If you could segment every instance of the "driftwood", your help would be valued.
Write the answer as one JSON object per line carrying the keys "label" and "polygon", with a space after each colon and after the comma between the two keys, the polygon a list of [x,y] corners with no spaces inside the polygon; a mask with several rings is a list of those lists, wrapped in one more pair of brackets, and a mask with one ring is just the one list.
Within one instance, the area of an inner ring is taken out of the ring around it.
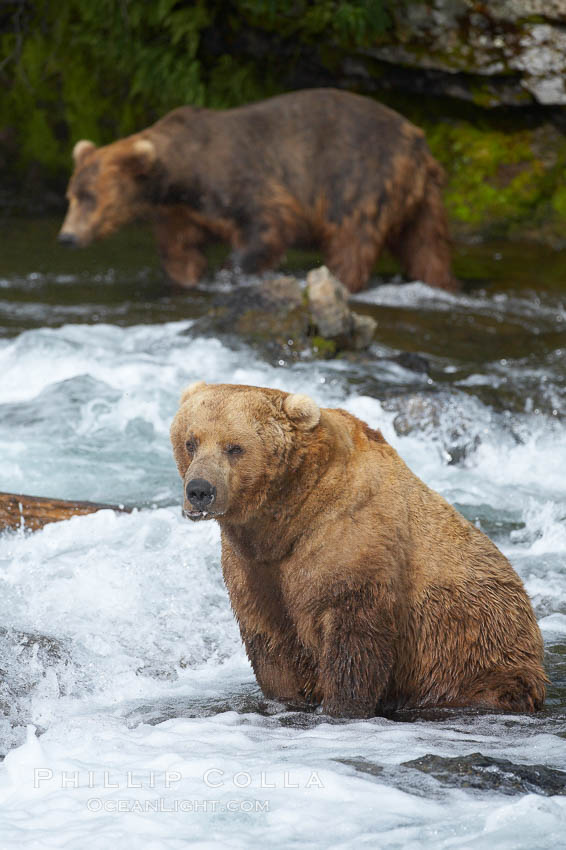
{"label": "driftwood", "polygon": [[19,494],[0,492],[0,531],[9,528],[14,529],[23,528],[33,531],[38,530],[48,523],[62,521],[78,515],[84,515],[96,512],[103,509],[110,509],[117,512],[131,512],[132,508],[110,504],[56,499]]}

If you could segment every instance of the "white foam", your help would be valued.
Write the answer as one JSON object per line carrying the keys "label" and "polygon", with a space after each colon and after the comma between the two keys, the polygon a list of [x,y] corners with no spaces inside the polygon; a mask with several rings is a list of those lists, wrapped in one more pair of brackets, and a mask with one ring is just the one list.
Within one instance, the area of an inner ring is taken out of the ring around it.
{"label": "white foam", "polygon": [[549,304],[537,293],[529,292],[524,295],[509,295],[505,293],[488,294],[481,290],[473,294],[454,293],[433,287],[419,281],[402,284],[397,280],[390,284],[384,284],[363,291],[351,297],[352,302],[358,301],[383,306],[407,308],[422,307],[444,312],[459,309],[492,315],[500,315],[511,321],[515,320],[532,324],[536,322],[540,326],[541,320],[561,323],[566,322],[566,302],[556,302],[555,298]]}
{"label": "white foam", "polygon": [[557,634],[566,634],[566,614],[556,613],[544,617],[539,621],[539,625],[544,634],[547,632],[554,635]]}

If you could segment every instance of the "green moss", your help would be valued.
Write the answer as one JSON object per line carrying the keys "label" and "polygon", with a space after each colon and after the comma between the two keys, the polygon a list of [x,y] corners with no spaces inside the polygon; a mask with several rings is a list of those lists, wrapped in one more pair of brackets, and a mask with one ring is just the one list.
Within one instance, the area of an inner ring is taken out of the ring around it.
{"label": "green moss", "polygon": [[533,151],[532,132],[524,129],[508,132],[460,121],[440,124],[428,130],[428,138],[433,153],[445,165],[448,175],[445,199],[450,217],[458,223],[484,229],[494,229],[525,217],[541,202],[548,190],[546,177],[548,169]]}
{"label": "green moss", "polygon": [[335,341],[327,339],[321,336],[317,335],[312,338],[312,348],[315,355],[321,359],[330,359],[336,356],[338,348],[337,344]]}
{"label": "green moss", "polygon": [[553,195],[551,201],[552,208],[560,218],[566,219],[566,184],[558,188]]}

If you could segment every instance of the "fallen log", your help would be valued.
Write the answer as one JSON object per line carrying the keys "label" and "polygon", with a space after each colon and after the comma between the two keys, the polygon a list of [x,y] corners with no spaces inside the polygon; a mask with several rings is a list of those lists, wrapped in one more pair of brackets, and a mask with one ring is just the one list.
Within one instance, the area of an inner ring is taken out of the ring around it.
{"label": "fallen log", "polygon": [[33,531],[38,530],[48,523],[62,521],[74,516],[90,514],[106,508],[118,512],[131,512],[132,508],[112,504],[56,499],[19,494],[0,492],[0,530],[24,528]]}

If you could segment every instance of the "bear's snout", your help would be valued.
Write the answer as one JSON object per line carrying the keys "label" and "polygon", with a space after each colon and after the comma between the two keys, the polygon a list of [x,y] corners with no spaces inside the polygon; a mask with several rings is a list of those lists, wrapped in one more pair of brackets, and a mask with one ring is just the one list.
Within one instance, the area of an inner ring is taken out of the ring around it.
{"label": "bear's snout", "polygon": [[200,478],[190,480],[186,487],[186,492],[188,500],[195,509],[199,511],[207,510],[214,502],[216,498],[216,488],[207,480]]}
{"label": "bear's snout", "polygon": [[79,244],[76,236],[74,233],[70,232],[61,231],[57,238],[58,243],[68,246],[75,247]]}

